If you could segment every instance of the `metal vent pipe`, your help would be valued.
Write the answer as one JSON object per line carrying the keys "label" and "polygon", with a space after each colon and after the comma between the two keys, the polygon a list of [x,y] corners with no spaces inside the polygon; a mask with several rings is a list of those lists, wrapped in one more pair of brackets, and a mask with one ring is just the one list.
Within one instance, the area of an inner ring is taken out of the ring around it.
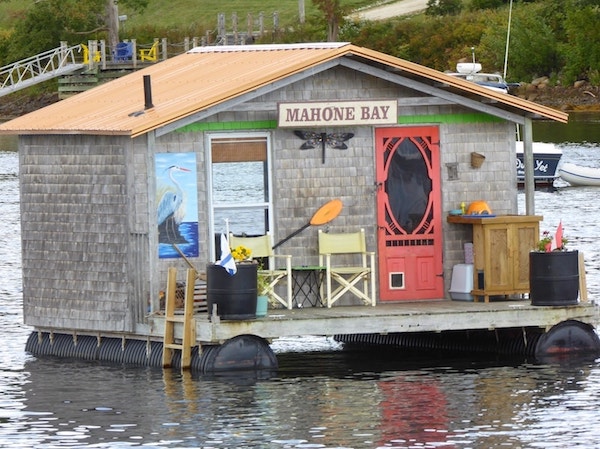
{"label": "metal vent pipe", "polygon": [[145,108],[146,110],[154,107],[152,102],[152,98],[151,81],[150,75],[144,75],[143,78],[144,86],[144,90]]}

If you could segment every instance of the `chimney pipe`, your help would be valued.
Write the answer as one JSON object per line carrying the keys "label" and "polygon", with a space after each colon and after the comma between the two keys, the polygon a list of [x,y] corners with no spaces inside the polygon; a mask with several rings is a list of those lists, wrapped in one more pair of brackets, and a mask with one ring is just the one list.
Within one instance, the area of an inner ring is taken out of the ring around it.
{"label": "chimney pipe", "polygon": [[151,82],[150,75],[145,75],[143,76],[144,88],[145,109],[149,109],[154,107],[152,103],[152,99]]}

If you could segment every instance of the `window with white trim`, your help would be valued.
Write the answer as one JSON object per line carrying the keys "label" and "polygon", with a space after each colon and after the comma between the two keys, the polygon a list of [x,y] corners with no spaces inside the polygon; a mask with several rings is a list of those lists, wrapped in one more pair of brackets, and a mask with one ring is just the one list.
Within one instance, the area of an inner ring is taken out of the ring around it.
{"label": "window with white trim", "polygon": [[210,168],[212,211],[212,223],[215,234],[231,232],[237,235],[263,235],[270,229],[270,206],[268,156],[268,135],[259,135],[223,135],[210,137],[210,151],[211,163]]}

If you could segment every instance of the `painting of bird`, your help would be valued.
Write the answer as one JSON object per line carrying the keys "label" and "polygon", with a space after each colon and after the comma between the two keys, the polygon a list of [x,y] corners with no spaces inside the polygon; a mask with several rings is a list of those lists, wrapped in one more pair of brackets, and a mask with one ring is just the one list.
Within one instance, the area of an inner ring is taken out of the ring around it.
{"label": "painting of bird", "polygon": [[188,243],[186,239],[180,234],[179,227],[185,215],[185,210],[186,200],[185,193],[177,179],[175,173],[182,172],[190,172],[189,169],[176,165],[171,165],[166,169],[170,183],[162,186],[157,194],[157,222],[159,230],[159,243],[177,244],[178,243]]}

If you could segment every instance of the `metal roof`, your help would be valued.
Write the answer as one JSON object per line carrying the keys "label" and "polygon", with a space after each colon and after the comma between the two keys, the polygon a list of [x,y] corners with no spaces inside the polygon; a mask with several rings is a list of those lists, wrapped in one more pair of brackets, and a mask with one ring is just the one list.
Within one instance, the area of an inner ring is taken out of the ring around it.
{"label": "metal roof", "polygon": [[[161,62],[0,125],[0,134],[81,134],[138,136],[153,130],[180,126],[182,122],[201,119],[235,104],[282,87],[286,84],[334,66],[341,65],[387,79],[415,90],[472,108],[499,115],[513,121],[517,117],[544,118],[566,123],[569,117],[566,113],[510,95],[494,92],[478,85],[408,61],[348,43],[309,43],[303,44],[198,47],[186,53]],[[144,75],[149,75],[153,107],[145,108]]]}

